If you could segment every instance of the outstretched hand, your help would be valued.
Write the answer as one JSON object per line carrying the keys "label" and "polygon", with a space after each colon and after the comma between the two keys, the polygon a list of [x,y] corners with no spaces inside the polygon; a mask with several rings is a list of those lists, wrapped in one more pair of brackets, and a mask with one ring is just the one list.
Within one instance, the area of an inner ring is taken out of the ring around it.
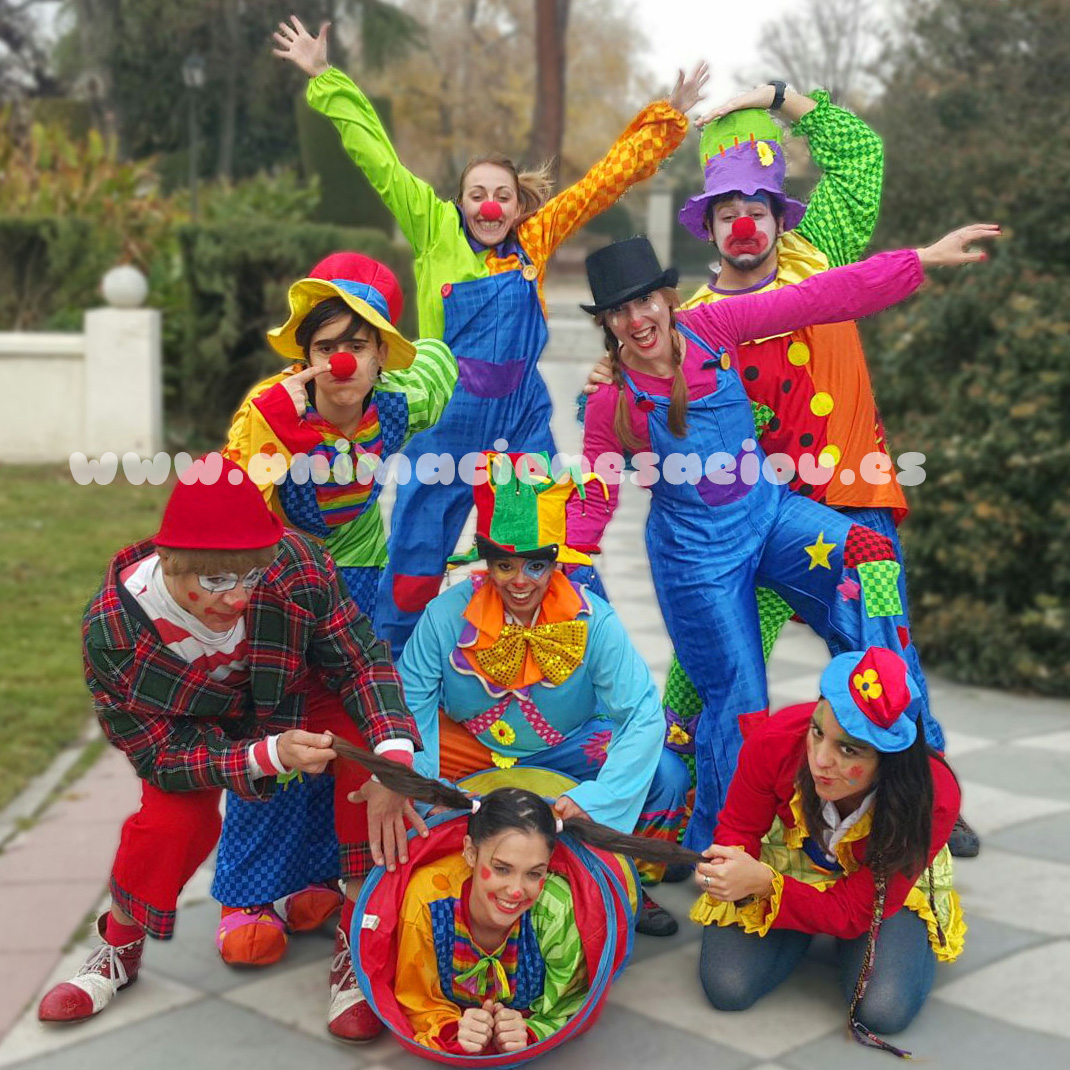
{"label": "outstretched hand", "polygon": [[917,250],[923,268],[927,270],[934,267],[947,267],[978,262],[987,259],[988,255],[986,251],[969,249],[970,245],[978,241],[1002,237],[1002,233],[999,224],[973,224],[952,231],[931,245]]}
{"label": "outstretched hand", "polygon": [[311,35],[298,18],[295,14],[292,18],[292,26],[283,21],[279,25],[279,30],[272,35],[277,47],[273,48],[273,55],[291,61],[311,78],[323,73],[331,67],[327,60],[327,50],[329,21],[321,23],[317,36]]}
{"label": "outstretched hand", "polygon": [[689,76],[685,76],[684,70],[679,70],[677,79],[669,98],[669,103],[678,111],[685,114],[702,99],[704,87],[709,77],[709,68],[705,61],[700,61]]}

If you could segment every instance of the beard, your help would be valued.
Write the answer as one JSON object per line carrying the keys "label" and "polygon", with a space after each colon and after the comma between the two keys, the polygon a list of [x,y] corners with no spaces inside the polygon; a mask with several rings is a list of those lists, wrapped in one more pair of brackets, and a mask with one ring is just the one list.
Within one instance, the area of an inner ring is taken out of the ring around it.
{"label": "beard", "polygon": [[776,247],[775,243],[764,251],[759,253],[734,256],[719,250],[721,262],[728,264],[736,270],[742,272],[750,272],[758,268],[768,260],[771,255],[775,257]]}

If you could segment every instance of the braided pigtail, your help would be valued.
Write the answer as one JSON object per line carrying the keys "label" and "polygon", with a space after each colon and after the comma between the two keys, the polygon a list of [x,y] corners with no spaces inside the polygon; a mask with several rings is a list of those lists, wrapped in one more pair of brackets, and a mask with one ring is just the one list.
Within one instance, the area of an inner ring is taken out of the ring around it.
{"label": "braided pigtail", "polygon": [[620,343],[606,323],[604,314],[598,314],[595,318],[595,323],[603,329],[605,344],[614,386],[617,391],[617,401],[614,417],[614,432],[625,452],[632,453],[640,449],[641,444],[636,437],[632,428],[630,411],[620,355]]}
{"label": "braided pigtail", "polygon": [[[674,305],[670,313],[670,327],[672,335],[673,377],[668,415],[668,424],[670,432],[677,438],[685,437],[689,429],[687,419],[689,402],[688,389],[682,368],[684,349],[682,338],[678,330]],[[672,290],[676,304],[678,299]]]}

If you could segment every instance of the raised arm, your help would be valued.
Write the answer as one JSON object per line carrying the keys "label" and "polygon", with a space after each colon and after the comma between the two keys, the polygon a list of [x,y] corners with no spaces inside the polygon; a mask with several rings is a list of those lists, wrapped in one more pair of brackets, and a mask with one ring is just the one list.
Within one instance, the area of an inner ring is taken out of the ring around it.
{"label": "raised arm", "polygon": [[807,137],[811,158],[823,175],[808,200],[806,213],[797,228],[798,232],[827,256],[831,266],[839,266],[858,260],[871,238],[879,213],[884,171],[884,153],[882,140],[864,121],[847,110],[833,105],[827,92],[818,89],[811,96],[816,105],[794,122],[793,133]]}
{"label": "raised arm", "polygon": [[311,107],[331,120],[338,131],[347,154],[363,172],[393,215],[417,257],[433,243],[443,222],[457,216],[450,203],[439,199],[430,185],[417,177],[402,165],[379,118],[364,93],[346,75],[327,63],[327,39],[329,24],[323,23],[316,37],[310,34],[294,15],[291,26],[283,22],[274,36],[276,46],[272,53],[293,63],[310,76],[306,97]]}
{"label": "raised arm", "polygon": [[681,73],[669,101],[657,100],[644,107],[608,151],[580,180],[555,196],[517,229],[521,244],[540,268],[561,243],[595,216],[609,208],[628,188],[654,174],[660,162],[669,157],[682,142],[687,132],[688,121],[684,112],[696,104],[707,77],[705,64],[699,64],[688,78]]}
{"label": "raised arm", "polygon": [[420,339],[415,342],[416,356],[411,365],[404,369],[383,373],[382,384],[385,390],[403,392],[407,397],[409,422],[407,438],[437,423],[452,395],[458,378],[458,366],[453,354],[445,343],[436,339]]}

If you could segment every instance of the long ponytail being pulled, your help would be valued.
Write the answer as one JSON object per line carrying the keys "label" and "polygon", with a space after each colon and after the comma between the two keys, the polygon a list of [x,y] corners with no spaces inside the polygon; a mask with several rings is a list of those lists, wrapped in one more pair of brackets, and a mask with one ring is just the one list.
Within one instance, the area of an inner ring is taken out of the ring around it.
{"label": "long ponytail being pulled", "polygon": [[704,860],[702,855],[667,841],[625,834],[584,818],[558,819],[549,803],[536,793],[516,788],[499,788],[487,794],[477,808],[473,809],[474,798],[453,787],[423,776],[399,762],[361,749],[346,740],[335,737],[332,747],[340,758],[358,763],[374,775],[383,785],[396,793],[427,804],[470,812],[468,833],[476,844],[508,828],[542,834],[552,850],[558,834],[567,832],[580,842],[595,848],[654,863],[672,864],[677,863],[695,864]]}

